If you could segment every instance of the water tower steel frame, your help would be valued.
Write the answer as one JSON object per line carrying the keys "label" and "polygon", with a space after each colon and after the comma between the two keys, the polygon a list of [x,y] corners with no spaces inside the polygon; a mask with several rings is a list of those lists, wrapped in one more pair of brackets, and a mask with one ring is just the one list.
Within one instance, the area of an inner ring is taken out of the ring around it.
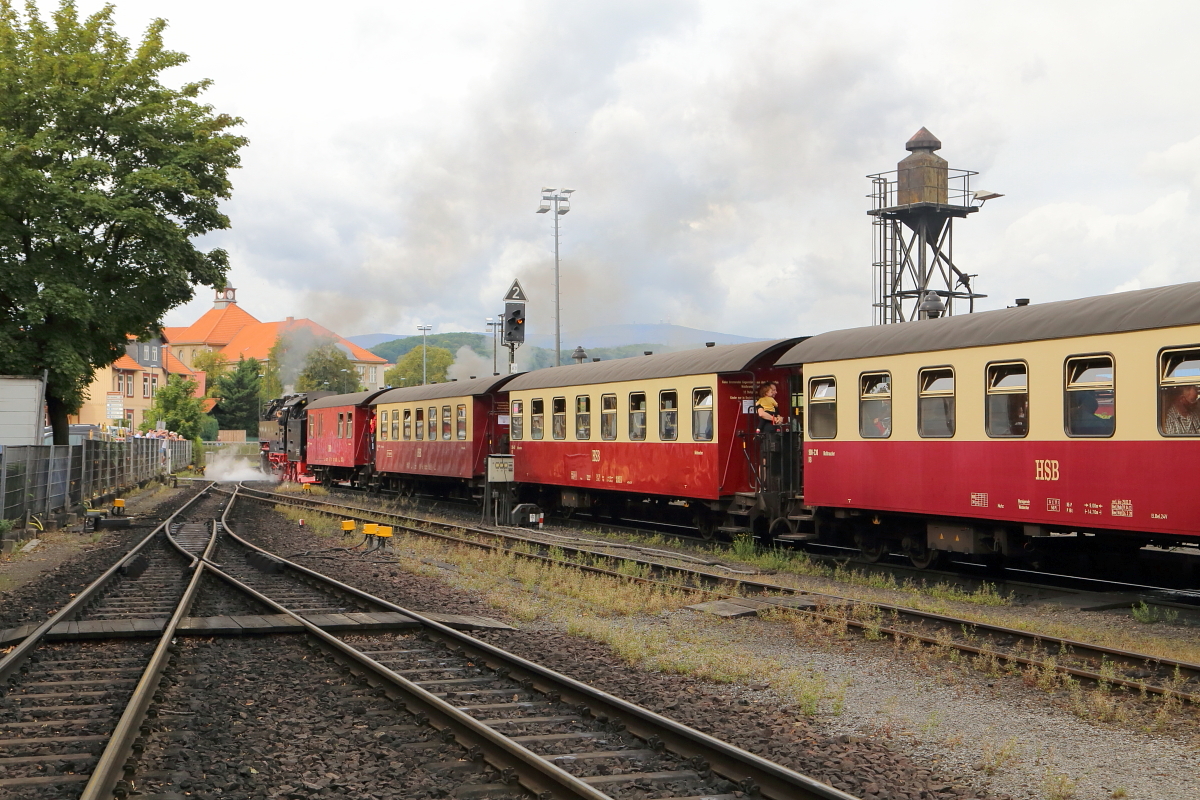
{"label": "water tower steel frame", "polygon": [[976,276],[962,271],[953,261],[953,221],[978,211],[970,185],[974,171],[949,169],[946,161],[933,152],[941,147],[941,142],[923,127],[905,146],[913,153],[899,164],[897,170],[868,175],[872,183],[872,207],[867,213],[873,217],[873,324],[888,324],[915,320],[928,316],[920,307],[931,291],[945,306],[945,315],[953,315],[965,301],[967,314],[974,310],[974,300],[987,296],[974,291],[970,281]]}

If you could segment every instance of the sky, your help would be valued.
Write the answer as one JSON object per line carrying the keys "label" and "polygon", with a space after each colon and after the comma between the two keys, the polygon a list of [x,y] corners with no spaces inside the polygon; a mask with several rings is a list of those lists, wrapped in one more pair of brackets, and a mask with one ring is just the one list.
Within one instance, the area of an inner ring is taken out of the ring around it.
{"label": "sky", "polygon": [[[553,333],[553,220],[536,212],[542,186],[575,189],[570,213],[560,218],[564,348],[573,331],[597,324],[663,322],[754,337],[792,337],[872,322],[870,174],[895,169],[909,137],[924,125],[940,139],[951,168],[977,170],[974,186],[1004,193],[955,228],[955,259],[988,297],[977,308],[1001,308],[1024,296],[1036,303],[1200,279],[1200,99],[1199,4],[1180,2],[837,3],[780,2],[369,2],[117,0],[118,26],[135,40],[155,15],[168,19],[167,45],[190,55],[190,62],[165,74],[167,84],[211,77],[208,104],[246,120],[240,132],[249,138],[226,210],[232,228],[202,237],[198,246],[226,248],[240,305],[262,320],[307,316],[341,334],[481,331],[515,278],[529,295],[528,330]],[[166,325],[187,325],[211,305],[212,290],[199,286],[194,301],[167,314]],[[78,0],[85,13],[101,3]]]}

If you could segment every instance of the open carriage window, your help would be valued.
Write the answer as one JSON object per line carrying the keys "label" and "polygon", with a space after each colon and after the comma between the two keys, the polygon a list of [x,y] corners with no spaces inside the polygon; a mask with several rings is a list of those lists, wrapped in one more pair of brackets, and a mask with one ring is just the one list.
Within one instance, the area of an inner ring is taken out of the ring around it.
{"label": "open carriage window", "polygon": [[617,437],[617,398],[615,394],[602,395],[601,426],[601,435],[604,440],[615,440]]}
{"label": "open carriage window", "polygon": [[955,436],[956,414],[955,380],[954,371],[949,368],[933,368],[920,370],[918,378],[919,384],[918,409],[918,429],[920,436],[928,438],[946,438]]}
{"label": "open carriage window", "polygon": [[672,441],[678,439],[678,393],[674,390],[659,392],[659,439],[665,441]]}
{"label": "open carriage window", "polygon": [[892,427],[891,385],[890,373],[864,373],[860,379],[860,435],[864,438],[886,438],[890,436]]}
{"label": "open carriage window", "polygon": [[629,440],[646,440],[647,412],[646,394],[642,392],[629,394]]}
{"label": "open carriage window", "polygon": [[417,408],[415,411],[414,427],[415,431],[415,439],[420,440],[424,440],[425,421],[424,416],[424,412],[422,408]]}
{"label": "open carriage window", "polygon": [[384,441],[388,440],[388,432],[389,412],[386,410],[380,410],[378,420],[378,435],[380,440]]}
{"label": "open carriage window", "polygon": [[510,413],[509,434],[511,440],[519,440],[523,439],[524,423],[523,408],[525,403],[521,400],[512,400],[510,404]]}
{"label": "open carriage window", "polygon": [[465,440],[467,437],[467,416],[465,404],[458,404],[456,410],[456,435],[458,440]]}
{"label": "open carriage window", "polygon": [[1164,351],[1160,356],[1159,373],[1159,430],[1163,436],[1200,436],[1200,349]]}
{"label": "open carriage window", "polygon": [[987,369],[987,394],[985,410],[985,426],[988,437],[1025,437],[1028,431],[1029,400],[1027,367],[1025,363],[991,364]]}
{"label": "open carriage window", "polygon": [[836,378],[831,377],[810,379],[807,413],[808,417],[808,437],[814,439],[831,439],[837,436]]}
{"label": "open carriage window", "polygon": [[438,419],[436,407],[428,407],[427,412],[427,429],[428,433],[427,438],[430,442],[438,439]]}
{"label": "open carriage window", "polygon": [[586,395],[582,395],[575,398],[575,418],[576,438],[579,440],[589,440],[591,430],[590,407],[590,396]]}
{"label": "open carriage window", "polygon": [[541,440],[544,436],[544,400],[540,398],[531,399],[531,438],[535,440]]}
{"label": "open carriage window", "polygon": [[1094,356],[1083,358],[1071,358],[1066,361],[1066,375],[1064,419],[1066,433],[1070,436],[1088,436],[1105,437],[1112,436],[1115,430],[1115,388],[1113,359],[1108,356]]}
{"label": "open carriage window", "polygon": [[412,409],[404,409],[403,414],[403,440],[410,440],[412,437],[411,431],[412,423]]}
{"label": "open carriage window", "polygon": [[712,389],[706,387],[693,389],[692,396],[692,433],[694,441],[713,441],[713,394]]}
{"label": "open carriage window", "polygon": [[450,440],[452,437],[452,423],[451,408],[448,404],[442,407],[442,440]]}
{"label": "open carriage window", "polygon": [[565,439],[566,431],[566,397],[558,397],[552,399],[552,437],[555,439]]}

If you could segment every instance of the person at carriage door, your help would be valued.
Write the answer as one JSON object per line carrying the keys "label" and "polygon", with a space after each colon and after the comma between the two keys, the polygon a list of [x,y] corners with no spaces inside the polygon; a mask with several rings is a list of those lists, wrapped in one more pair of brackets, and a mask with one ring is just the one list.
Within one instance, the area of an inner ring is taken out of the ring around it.
{"label": "person at carriage door", "polygon": [[778,412],[778,405],[775,399],[778,392],[777,384],[772,380],[759,387],[758,398],[755,405],[755,411],[758,418],[758,433],[765,433],[770,432],[771,426],[782,424],[783,418]]}

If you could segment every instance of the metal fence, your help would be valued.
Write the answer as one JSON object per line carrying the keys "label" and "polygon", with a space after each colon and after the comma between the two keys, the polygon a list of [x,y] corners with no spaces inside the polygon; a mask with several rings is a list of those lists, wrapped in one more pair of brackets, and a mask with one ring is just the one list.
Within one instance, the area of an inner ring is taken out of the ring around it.
{"label": "metal fence", "polygon": [[86,440],[77,445],[0,447],[0,519],[21,519],[27,514],[40,515],[74,508],[90,498],[134,485],[144,480],[172,473],[191,462],[193,444],[189,441],[135,438],[122,441]]}

